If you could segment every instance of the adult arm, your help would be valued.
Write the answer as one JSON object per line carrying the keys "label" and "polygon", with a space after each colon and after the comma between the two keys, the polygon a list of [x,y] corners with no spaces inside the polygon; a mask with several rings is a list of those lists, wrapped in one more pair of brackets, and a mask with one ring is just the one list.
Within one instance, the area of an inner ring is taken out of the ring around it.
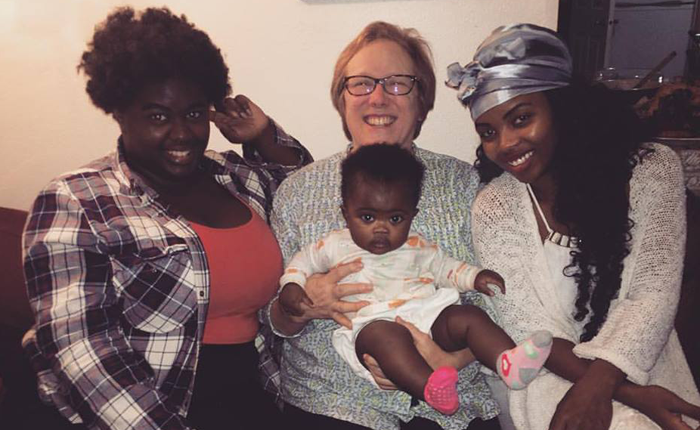
{"label": "adult arm", "polygon": [[610,311],[598,334],[590,341],[581,343],[574,348],[574,353],[583,358],[606,360],[622,370],[631,381],[644,385],[649,381],[649,373],[657,362],[672,330],[680,292],[683,258],[685,250],[686,228],[685,191],[680,161],[670,148],[660,145],[636,168],[630,192],[630,204],[635,225],[631,253],[624,261],[625,269],[619,299],[611,305]]}
{"label": "adult arm", "polygon": [[39,195],[30,214],[24,237],[25,249],[24,268],[30,302],[35,318],[34,364],[45,363],[48,367],[41,370],[57,379],[57,391],[51,395],[65,399],[67,404],[54,403],[77,413],[88,427],[104,429],[111,428],[142,430],[170,429],[175,430],[187,429],[188,425],[178,413],[167,406],[165,396],[155,388],[153,371],[143,357],[135,353],[123,335],[119,322],[121,311],[111,279],[110,257],[91,228],[83,209],[61,182],[52,189],[47,189]]}
{"label": "adult arm", "polygon": [[601,359],[589,360],[578,357],[573,352],[574,344],[560,339],[555,339],[547,368],[554,373],[574,383],[563,399],[559,403],[550,425],[550,430],[559,430],[568,428],[587,429],[608,428],[612,414],[611,400],[614,399],[643,413],[665,430],[690,430],[691,428],[680,419],[681,413],[700,421],[700,407],[690,404],[666,388],[655,386],[641,386],[626,380],[623,372],[613,365]]}

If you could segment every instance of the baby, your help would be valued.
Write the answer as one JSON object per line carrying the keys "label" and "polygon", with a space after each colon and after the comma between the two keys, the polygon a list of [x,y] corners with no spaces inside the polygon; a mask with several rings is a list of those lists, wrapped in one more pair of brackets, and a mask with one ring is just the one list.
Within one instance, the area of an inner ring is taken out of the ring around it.
{"label": "baby", "polygon": [[504,280],[496,273],[455,260],[410,228],[418,210],[424,167],[412,154],[396,145],[376,144],[360,148],[348,155],[342,165],[342,211],[348,229],[334,231],[319,241],[305,248],[293,257],[280,281],[282,288],[279,299],[283,311],[299,315],[302,303],[313,306],[303,288],[308,277],[315,273],[326,272],[337,265],[361,259],[364,269],[345,278],[342,282],[364,282],[373,284],[373,291],[345,298],[351,301],[366,301],[371,303],[350,316],[353,329],[342,327],[334,331],[332,341],[335,349],[357,374],[376,384],[360,358],[365,354],[374,357],[387,377],[401,389],[424,401],[443,414],[453,414],[459,407],[457,392],[457,369],[450,367],[432,368],[419,353],[408,330],[394,320],[399,317],[415,325],[419,330],[431,334],[436,343],[445,351],[456,351],[468,347],[482,364],[497,372],[511,389],[521,389],[534,379],[549,355],[553,338],[548,331],[536,332],[519,346],[477,306],[460,304],[459,293],[471,289],[493,296],[492,286],[505,293]]}

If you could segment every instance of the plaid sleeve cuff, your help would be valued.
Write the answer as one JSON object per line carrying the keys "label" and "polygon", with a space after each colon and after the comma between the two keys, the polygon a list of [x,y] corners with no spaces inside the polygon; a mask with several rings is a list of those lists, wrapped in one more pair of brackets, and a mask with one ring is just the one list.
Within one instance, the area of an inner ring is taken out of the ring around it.
{"label": "plaid sleeve cuff", "polygon": [[[293,170],[298,168],[313,161],[313,158],[308,150],[297,140],[285,132],[283,128],[276,123],[273,119],[268,117],[270,122],[274,129],[275,139],[275,144],[294,148],[298,150],[298,160],[295,165],[287,166],[280,166],[287,170]],[[244,143],[243,146],[243,153],[244,157],[249,164],[254,167],[265,167],[269,168],[276,163],[269,163],[265,161],[257,150],[253,145]]]}

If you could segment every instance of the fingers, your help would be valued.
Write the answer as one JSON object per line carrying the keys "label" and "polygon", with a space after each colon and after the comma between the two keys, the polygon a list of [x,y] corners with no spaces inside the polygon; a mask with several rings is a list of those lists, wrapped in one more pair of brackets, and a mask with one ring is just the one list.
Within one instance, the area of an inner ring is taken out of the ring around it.
{"label": "fingers", "polygon": [[373,288],[371,284],[365,283],[351,283],[347,284],[337,284],[335,288],[335,296],[338,298],[346,297],[346,296],[364,293],[370,292]]}
{"label": "fingers", "polygon": [[[501,293],[505,294],[505,282],[501,275],[491,270],[483,270],[482,272],[485,278],[487,286],[493,289],[498,288],[501,292]],[[493,295],[492,293],[488,295]]]}
{"label": "fingers", "polygon": [[391,382],[386,376],[381,369],[377,361],[371,356],[367,354],[363,354],[362,358],[367,368],[370,372],[375,381],[380,388],[384,390],[395,390],[397,389],[396,385]]}
{"label": "fingers", "polygon": [[296,303],[294,306],[289,309],[289,313],[294,316],[299,317],[303,317],[309,314],[313,309],[313,305],[311,301],[307,302],[302,298],[300,302]]}
{"label": "fingers", "polygon": [[417,329],[417,327],[413,324],[405,320],[399,316],[395,317],[395,322],[405,327],[409,332],[413,338],[414,342],[420,338],[421,336],[425,336],[426,334]]}
{"label": "fingers", "polygon": [[209,120],[215,123],[219,127],[225,123],[225,122],[230,120],[230,119],[227,114],[222,112],[216,111],[209,111]]}
{"label": "fingers", "polygon": [[230,114],[225,112],[209,111],[209,120],[215,124],[215,125],[229,141],[239,141],[240,137],[236,130],[236,124],[240,119],[235,118]]}
{"label": "fingers", "polygon": [[351,330],[352,328],[352,323],[350,319],[346,317],[343,313],[334,311],[331,314],[332,319],[337,323]]}
{"label": "fingers", "polygon": [[370,304],[368,301],[349,302],[345,301],[338,301],[335,305],[335,311],[343,313],[354,312],[358,311],[364,307]]}
{"label": "fingers", "polygon": [[696,420],[700,420],[700,407],[692,404],[684,400],[679,398],[678,403],[674,409],[675,411],[692,418]]}
{"label": "fingers", "polygon": [[475,285],[475,289],[479,292],[490,297],[492,297],[495,295],[495,291],[499,288],[494,284],[488,283],[489,284],[479,285]]}
{"label": "fingers", "polygon": [[495,276],[496,276],[496,280],[495,284],[499,287],[502,293],[505,294],[506,292],[505,282],[503,278],[498,274],[494,272]]}
{"label": "fingers", "polygon": [[234,98],[228,97],[224,99],[221,103],[215,103],[214,108],[215,106],[216,111],[226,117],[237,119],[251,118],[253,114],[251,107],[252,102],[246,97],[242,95],[239,95]]}
{"label": "fingers", "polygon": [[502,294],[505,294],[505,286],[501,283],[495,283],[491,282],[487,284],[487,286],[490,294],[488,295],[492,296],[495,295],[495,290],[500,290]]}
{"label": "fingers", "polygon": [[239,107],[249,116],[253,114],[251,105],[253,104],[251,100],[244,95],[240,94],[236,96],[235,95],[234,100]]}
{"label": "fingers", "polygon": [[314,306],[314,304],[310,297],[304,292],[303,293],[303,294],[300,298],[300,304],[303,305],[304,305],[309,308],[313,308]]}
{"label": "fingers", "polygon": [[363,354],[363,360],[365,364],[369,369],[370,367],[370,371],[374,373],[376,371],[371,369],[376,369],[377,372],[383,374],[380,376],[384,376],[378,363],[371,355],[367,354]]}
{"label": "fingers", "polygon": [[327,275],[329,281],[336,284],[341,280],[347,276],[353,273],[357,272],[361,270],[363,266],[361,260],[357,258],[357,260],[347,263],[339,265],[330,270]]}

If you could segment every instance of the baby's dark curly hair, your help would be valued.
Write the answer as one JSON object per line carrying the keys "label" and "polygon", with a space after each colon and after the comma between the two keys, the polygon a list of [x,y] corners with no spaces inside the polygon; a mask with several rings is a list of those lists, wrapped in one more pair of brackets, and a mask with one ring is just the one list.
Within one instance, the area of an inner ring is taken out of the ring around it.
{"label": "baby's dark curly hair", "polygon": [[83,71],[88,78],[86,89],[94,105],[109,114],[127,107],[144,86],[171,78],[180,78],[199,86],[212,104],[222,101],[231,91],[228,76],[228,68],[219,49],[212,42],[207,34],[188,22],[184,15],[178,17],[166,8],[149,8],[137,14],[131,7],[120,7],[109,15],[104,22],[97,26],[92,40],[83,54],[77,69]]}
{"label": "baby's dark curly hair", "polygon": [[[611,92],[603,87],[575,83],[570,86],[544,92],[552,111],[558,142],[552,159],[551,168],[557,187],[554,203],[554,215],[559,222],[568,226],[572,234],[580,239],[577,250],[572,251],[572,263],[564,271],[565,275],[574,277],[578,286],[578,293],[574,318],[582,322],[589,313],[588,305],[592,314],[579,340],[588,341],[595,336],[606,319],[611,301],[616,297],[620,288],[624,259],[629,253],[630,231],[634,222],[628,217],[629,207],[628,188],[633,169],[651,150],[641,146],[649,136],[650,128],[645,124]],[[482,146],[478,146],[475,166],[483,182],[489,182],[503,171],[485,156]]]}
{"label": "baby's dark curly hair", "polygon": [[367,179],[384,184],[401,184],[411,191],[413,205],[417,206],[420,199],[422,183],[424,175],[424,166],[413,154],[397,145],[385,144],[375,144],[361,147],[348,155],[341,165],[341,194],[344,204],[352,188],[359,179]]}

